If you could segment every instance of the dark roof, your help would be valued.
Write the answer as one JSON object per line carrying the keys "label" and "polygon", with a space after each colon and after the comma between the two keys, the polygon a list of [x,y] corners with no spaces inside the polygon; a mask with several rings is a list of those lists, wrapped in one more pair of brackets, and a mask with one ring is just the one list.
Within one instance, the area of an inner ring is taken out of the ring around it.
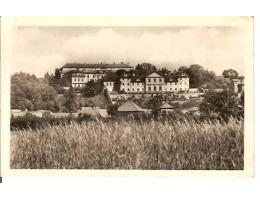
{"label": "dark roof", "polygon": [[146,110],[144,109],[143,109],[133,102],[129,101],[128,101],[122,105],[118,108],[118,112],[143,112]]}
{"label": "dark roof", "polygon": [[181,71],[177,73],[177,77],[189,77],[187,74]]}
{"label": "dark roof", "polygon": [[105,69],[110,68],[130,68],[132,69],[133,67],[127,64],[122,63],[120,64],[104,64],[106,63],[94,64],[78,63],[69,63],[65,64],[62,68],[61,66],[61,69],[66,68],[101,68]]}

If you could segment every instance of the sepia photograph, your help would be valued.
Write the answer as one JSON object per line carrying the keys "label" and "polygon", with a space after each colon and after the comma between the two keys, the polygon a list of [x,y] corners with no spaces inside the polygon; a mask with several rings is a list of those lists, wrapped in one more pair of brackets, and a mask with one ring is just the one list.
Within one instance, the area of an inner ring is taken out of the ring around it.
{"label": "sepia photograph", "polygon": [[9,166],[11,170],[28,169],[37,169],[134,170],[236,170],[241,171],[245,170],[245,155],[251,162],[247,169],[253,167],[252,146],[248,146],[253,133],[245,129],[252,130],[251,123],[253,113],[246,111],[251,100],[245,97],[253,95],[251,72],[253,68],[252,30],[253,18],[247,17],[235,17],[225,20],[221,23],[209,23],[206,18],[197,18],[208,23],[187,23],[191,18],[185,19],[183,23],[171,17],[176,24],[131,23],[131,17],[126,24],[123,17],[119,23],[91,23],[87,25],[41,24],[37,25],[26,24],[10,26],[5,37],[9,37],[8,52],[8,70],[10,77],[9,116],[10,144]]}

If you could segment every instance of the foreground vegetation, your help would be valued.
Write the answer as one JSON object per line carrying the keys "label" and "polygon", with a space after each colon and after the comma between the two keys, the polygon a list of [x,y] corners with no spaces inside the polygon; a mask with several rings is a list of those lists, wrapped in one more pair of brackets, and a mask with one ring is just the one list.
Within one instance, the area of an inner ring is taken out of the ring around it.
{"label": "foreground vegetation", "polygon": [[158,121],[153,120],[140,123],[133,120],[110,121],[106,123],[99,121],[88,122],[79,124],[75,122],[54,126],[48,125],[44,129],[30,130],[19,130],[11,132],[11,168],[20,169],[110,169],[155,169],[196,170],[211,169],[220,170],[231,169],[242,170],[244,157],[243,130],[243,121],[231,119],[227,122],[213,121],[202,122]]}

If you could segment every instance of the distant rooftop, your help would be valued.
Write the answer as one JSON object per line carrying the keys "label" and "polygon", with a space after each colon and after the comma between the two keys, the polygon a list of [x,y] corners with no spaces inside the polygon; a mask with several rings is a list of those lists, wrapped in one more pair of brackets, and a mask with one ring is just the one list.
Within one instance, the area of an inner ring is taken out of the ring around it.
{"label": "distant rooftop", "polygon": [[129,68],[133,69],[135,67],[130,66],[129,64],[123,63],[117,63],[119,64],[115,63],[111,64],[101,63],[92,64],[82,63],[69,63],[65,64],[62,68],[61,66],[61,69],[66,68],[101,68],[105,69],[110,68],[125,68],[129,69]]}
{"label": "distant rooftop", "polygon": [[127,101],[127,102],[120,106],[118,109],[119,112],[143,112],[146,110],[144,109],[143,109],[133,102],[131,101]]}
{"label": "distant rooftop", "polygon": [[152,78],[150,77],[155,78],[159,78],[163,77],[158,74],[154,72],[153,73],[147,76],[147,77]]}

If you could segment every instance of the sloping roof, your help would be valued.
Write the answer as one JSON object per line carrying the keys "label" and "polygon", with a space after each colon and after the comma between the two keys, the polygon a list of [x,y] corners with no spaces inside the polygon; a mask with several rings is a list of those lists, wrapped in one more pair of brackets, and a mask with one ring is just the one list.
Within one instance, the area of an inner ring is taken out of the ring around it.
{"label": "sloping roof", "polygon": [[101,117],[107,118],[108,116],[107,109],[99,109],[99,113]]}
{"label": "sloping roof", "polygon": [[147,76],[148,77],[158,78],[156,77],[160,78],[163,77],[158,74],[154,72],[153,73]]}
{"label": "sloping roof", "polygon": [[133,102],[129,101],[128,101],[122,105],[118,108],[118,112],[143,112],[146,110],[144,109],[143,109],[137,105]]}
{"label": "sloping roof", "polygon": [[63,68],[105,68],[103,69],[110,68],[133,68],[133,67],[127,64],[122,63],[120,64],[104,64],[106,63],[94,64],[78,63],[69,63],[65,64],[62,68],[61,66],[61,70]]}
{"label": "sloping roof", "polygon": [[97,117],[99,114],[97,111],[98,110],[92,107],[82,107],[81,111],[79,112],[82,114],[87,114],[91,116]]}
{"label": "sloping roof", "polygon": [[107,118],[108,116],[107,109],[101,109],[98,107],[82,107],[81,111],[79,112],[82,114],[87,114],[91,116],[96,117],[100,116],[104,118]]}
{"label": "sloping roof", "polygon": [[173,107],[167,103],[165,103],[159,108],[162,109],[173,109]]}

